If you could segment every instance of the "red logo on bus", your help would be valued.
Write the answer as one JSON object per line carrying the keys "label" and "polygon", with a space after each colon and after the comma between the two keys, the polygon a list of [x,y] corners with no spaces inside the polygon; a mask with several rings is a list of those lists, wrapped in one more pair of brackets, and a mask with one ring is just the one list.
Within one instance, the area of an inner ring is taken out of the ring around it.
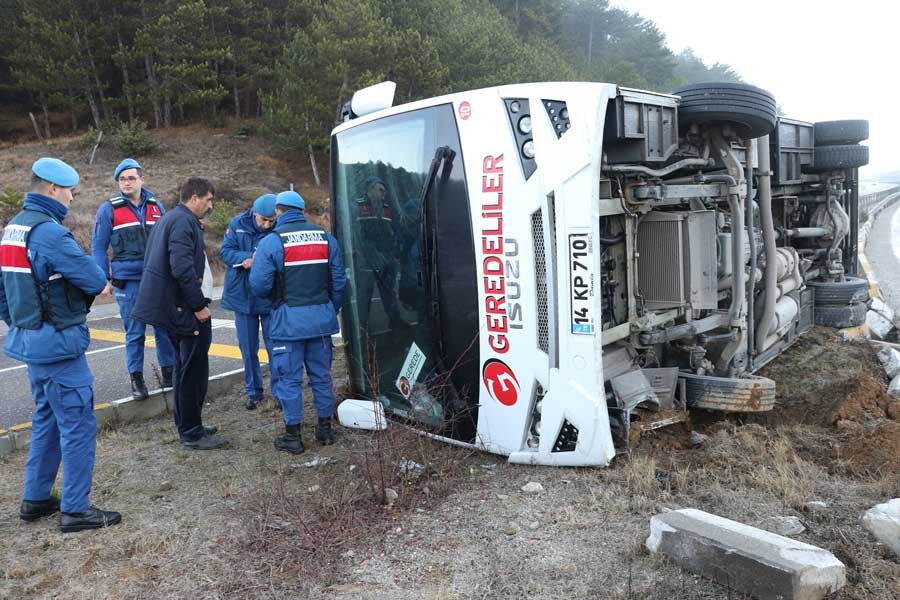
{"label": "red logo on bus", "polygon": [[467,120],[471,115],[471,106],[468,101],[464,101],[459,105],[458,110],[458,115],[461,120]]}
{"label": "red logo on bus", "polygon": [[411,389],[410,388],[410,384],[409,380],[405,376],[401,376],[399,382],[400,391],[404,397],[408,398],[410,394]]}
{"label": "red logo on bus", "polygon": [[498,359],[491,359],[486,361],[483,367],[482,377],[485,386],[488,392],[494,400],[506,406],[512,406],[516,404],[520,389],[519,382],[510,368],[502,361]]}

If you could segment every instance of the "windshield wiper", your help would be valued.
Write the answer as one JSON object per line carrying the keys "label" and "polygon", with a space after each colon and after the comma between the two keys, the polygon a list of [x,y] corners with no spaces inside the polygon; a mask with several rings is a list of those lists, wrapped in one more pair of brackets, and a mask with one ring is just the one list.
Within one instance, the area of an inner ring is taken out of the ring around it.
{"label": "windshield wiper", "polygon": [[422,272],[426,285],[426,299],[430,324],[439,355],[443,356],[439,299],[439,288],[437,262],[438,258],[437,245],[436,209],[427,201],[432,194],[439,170],[441,174],[441,185],[449,178],[456,152],[448,146],[437,147],[419,197],[420,225],[419,238],[422,244],[422,251],[420,255]]}

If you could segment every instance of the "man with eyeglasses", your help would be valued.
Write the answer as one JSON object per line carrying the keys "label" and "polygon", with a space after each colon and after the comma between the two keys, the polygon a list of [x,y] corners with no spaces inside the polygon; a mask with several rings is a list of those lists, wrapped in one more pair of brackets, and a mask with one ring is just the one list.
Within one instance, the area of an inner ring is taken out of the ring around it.
{"label": "man with eyeglasses", "polygon": [[[96,215],[92,239],[92,255],[97,264],[107,276],[108,282],[101,295],[115,298],[118,304],[126,338],[126,362],[131,381],[133,400],[144,400],[150,396],[143,376],[144,366],[145,324],[131,317],[144,268],[144,257],[147,239],[153,227],[165,212],[162,204],[155,199],[152,192],[143,187],[144,181],[141,164],[131,158],[126,158],[116,167],[113,178],[118,184],[120,192],[100,205]],[[154,326],[157,358],[161,374],[161,388],[172,388],[173,382],[174,350],[165,332]],[[108,260],[108,249],[112,245],[112,258]]]}
{"label": "man with eyeglasses", "polygon": [[269,318],[272,308],[270,299],[258,297],[250,293],[249,274],[259,242],[270,232],[276,221],[274,194],[264,194],[255,200],[251,209],[234,217],[226,230],[219,256],[227,266],[221,306],[235,312],[235,327],[243,362],[246,394],[245,409],[255,410],[263,398],[263,382],[258,354],[259,348],[259,332],[261,327],[265,346],[271,362],[271,345],[269,335]]}

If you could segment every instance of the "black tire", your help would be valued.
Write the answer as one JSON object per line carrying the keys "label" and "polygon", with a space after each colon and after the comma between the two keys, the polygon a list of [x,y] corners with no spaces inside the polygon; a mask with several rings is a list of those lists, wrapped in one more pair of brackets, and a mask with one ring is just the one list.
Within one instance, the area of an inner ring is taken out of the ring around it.
{"label": "black tire", "polygon": [[869,298],[869,282],[865,279],[854,277],[846,277],[844,282],[833,282],[815,281],[807,282],[806,285],[815,289],[815,306],[844,306],[859,302],[867,302]]}
{"label": "black tire", "polygon": [[869,163],[869,147],[860,145],[835,145],[831,146],[815,146],[813,165],[802,168],[807,172],[819,173],[827,171],[849,169],[863,166]]}
{"label": "black tire", "polygon": [[775,405],[776,386],[773,380],[760,376],[750,375],[740,378],[729,378],[680,373],[679,377],[685,381],[686,398],[688,408],[728,412],[762,412],[771,410]]}
{"label": "black tire", "polygon": [[746,139],[751,139],[766,135],[775,129],[777,118],[777,111],[775,99],[769,92],[757,87],[744,84],[711,82],[687,85],[672,92],[682,97],[678,109],[680,126],[685,127],[692,123],[726,123],[735,125],[740,135]]}
{"label": "black tire", "polygon": [[815,146],[819,146],[856,144],[869,138],[869,122],[866,120],[840,120],[838,121],[815,122],[814,127]]}
{"label": "black tire", "polygon": [[867,304],[861,302],[843,306],[814,306],[815,323],[818,325],[835,328],[842,328],[855,327],[861,325],[866,322]]}

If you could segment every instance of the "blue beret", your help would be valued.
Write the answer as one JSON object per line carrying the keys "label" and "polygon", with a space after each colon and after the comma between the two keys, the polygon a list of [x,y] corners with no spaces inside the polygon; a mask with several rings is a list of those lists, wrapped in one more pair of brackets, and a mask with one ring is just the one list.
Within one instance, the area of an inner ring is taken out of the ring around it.
{"label": "blue beret", "polygon": [[386,187],[386,184],[384,180],[379,177],[371,177],[366,180],[365,185],[366,183],[366,190],[374,184],[376,183],[380,183]]}
{"label": "blue beret", "polygon": [[292,191],[283,191],[276,196],[275,204],[290,207],[297,208],[302,210],[305,209],[305,202],[299,193]]}
{"label": "blue beret", "polygon": [[43,180],[59,186],[68,188],[75,187],[80,181],[79,175],[75,169],[61,160],[55,158],[43,157],[34,162],[32,166],[32,173]]}
{"label": "blue beret", "polygon": [[131,158],[126,158],[118,164],[114,172],[113,179],[117,180],[122,171],[130,169],[142,169],[141,165],[135,160]]}
{"label": "blue beret", "polygon": [[253,204],[253,211],[258,214],[269,219],[275,215],[275,207],[276,195],[269,193],[270,194],[265,194],[256,199]]}

